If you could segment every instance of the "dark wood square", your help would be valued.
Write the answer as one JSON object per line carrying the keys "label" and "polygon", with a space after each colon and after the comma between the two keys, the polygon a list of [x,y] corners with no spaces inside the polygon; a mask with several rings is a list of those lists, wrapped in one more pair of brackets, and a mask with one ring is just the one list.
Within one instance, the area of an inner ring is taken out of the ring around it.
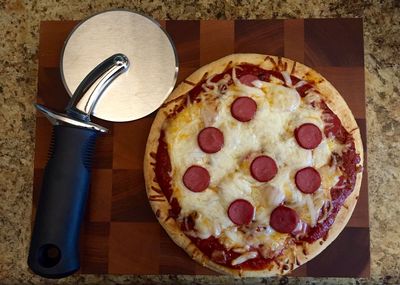
{"label": "dark wood square", "polygon": [[176,246],[172,246],[173,242],[165,231],[161,231],[160,236],[160,247],[159,266],[160,274],[167,274],[170,272],[180,272],[183,274],[195,274],[196,262],[192,260],[188,260],[186,252],[181,248]]}
{"label": "dark wood square", "polygon": [[43,68],[39,66],[38,77],[38,98],[37,103],[42,104],[46,106],[51,106],[52,109],[59,112],[63,112],[68,103],[69,97],[67,91],[64,89],[60,74],[59,65],[52,67]]}
{"label": "dark wood square", "polygon": [[92,175],[89,195],[88,199],[86,219],[91,222],[109,222],[111,218],[112,192],[112,178],[113,178],[111,169],[92,169]]}
{"label": "dark wood square", "polygon": [[202,52],[200,54],[200,65],[204,65],[227,55],[234,53],[235,30],[234,25],[235,21],[229,20],[209,20],[207,21],[200,21],[200,48]]}
{"label": "dark wood square", "polygon": [[280,56],[284,56],[284,47],[283,43],[284,39],[283,26],[283,20],[237,20],[235,23],[235,53],[255,53],[275,55]]}
{"label": "dark wood square", "polygon": [[148,136],[153,119],[154,118],[150,116],[131,122],[114,124],[113,147],[113,169],[125,169],[142,170],[143,166],[142,167],[145,148]]}
{"label": "dark wood square", "polygon": [[143,170],[124,170],[114,169],[112,175],[112,199],[111,220],[114,221],[141,222],[154,222],[155,218],[148,201],[145,189],[143,174]]}
{"label": "dark wood square", "polygon": [[[268,53],[287,57],[312,66],[330,81],[344,97],[355,116],[360,129],[365,151],[365,167],[360,195],[354,213],[342,234],[318,257],[294,271],[291,276],[326,276],[365,277],[369,275],[368,179],[367,174],[365,102],[362,31],[362,19],[289,19],[291,20],[160,21],[160,25],[167,29],[175,43],[180,61],[179,82],[202,65],[234,52]],[[217,274],[195,262],[171,240],[159,224],[152,211],[146,197],[143,175],[143,157],[148,134],[156,111],[145,118],[127,123],[111,123],[94,118],[94,122],[109,128],[109,133],[99,137],[94,159],[90,193],[81,238],[81,273],[140,274]],[[60,53],[64,41],[77,22],[73,21],[42,21],[40,33],[38,87],[37,102],[55,110],[63,111],[69,98],[61,82],[59,68]],[[33,210],[34,215],[47,160],[52,128],[46,118],[38,112],[36,123],[36,144],[34,161]]]}
{"label": "dark wood square", "polygon": [[363,34],[362,19],[357,19],[306,19],[304,22],[304,36],[306,49],[305,58],[305,64],[312,67],[319,66],[331,66],[354,67],[362,67],[364,63],[363,46]]}
{"label": "dark wood square", "polygon": [[365,96],[362,95],[365,94],[364,77],[364,67],[331,67],[319,66],[314,68],[322,74],[328,81],[332,83],[346,101],[353,113],[356,118],[364,118],[366,109],[365,108]]}
{"label": "dark wood square", "polygon": [[183,21],[171,20],[166,22],[166,30],[169,34],[174,42],[177,51],[179,55],[179,67],[178,82],[180,82],[200,67],[200,22],[198,21],[187,20]]}
{"label": "dark wood square", "polygon": [[86,273],[99,274],[108,272],[108,262],[109,258],[108,254],[109,250],[108,248],[109,246],[110,222],[86,222],[83,227],[81,235],[81,239],[80,243],[81,247],[81,260],[85,260],[83,261],[79,272]]}
{"label": "dark wood square", "polygon": [[192,67],[196,68],[199,66],[200,44],[200,21],[188,20],[181,21],[177,20],[171,20],[166,22],[166,29],[173,41],[179,55],[179,61],[180,67]]}
{"label": "dark wood square", "polygon": [[[79,21],[42,21],[40,24],[40,36],[39,49],[40,51],[38,55],[39,59],[39,66],[44,68],[51,67],[51,68],[58,67],[60,62],[60,56],[64,42],[70,32],[75,26]],[[49,94],[52,96],[55,94]]]}
{"label": "dark wood square", "polygon": [[309,276],[332,277],[347,277],[355,275],[361,277],[369,277],[370,259],[369,248],[370,244],[369,237],[369,228],[360,228],[346,227],[336,240],[321,253],[307,264],[307,272]]}
{"label": "dark wood square", "polygon": [[110,227],[109,246],[109,264],[108,273],[113,274],[159,274],[160,237],[160,232],[161,228],[159,224],[154,222],[148,223],[112,222]]}
{"label": "dark wood square", "polygon": [[284,56],[291,59],[299,62],[304,63],[304,19],[288,19],[284,21]]}

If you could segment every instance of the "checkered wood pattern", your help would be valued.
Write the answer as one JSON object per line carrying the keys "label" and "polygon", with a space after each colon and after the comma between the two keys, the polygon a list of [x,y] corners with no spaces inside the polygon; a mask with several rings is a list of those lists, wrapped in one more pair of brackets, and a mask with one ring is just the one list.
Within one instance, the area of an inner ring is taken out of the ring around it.
{"label": "checkered wood pattern", "polygon": [[[152,212],[146,197],[142,166],[146,140],[155,112],[145,118],[127,123],[113,123],[95,120],[99,124],[107,127],[111,131],[99,139],[94,160],[90,196],[81,237],[81,273],[140,274],[217,274],[193,262],[184,252],[172,242],[158,223]],[[221,57],[236,52],[252,52],[284,56],[301,62],[317,70],[333,83],[347,101],[359,124],[365,147],[366,135],[364,83],[363,31],[361,19],[308,19],[302,20],[173,21],[160,21],[161,25],[168,31],[176,45],[180,62],[179,82],[201,66]],[[359,200],[350,222],[337,239],[320,255],[294,272],[294,276],[367,277],[370,273],[370,264],[367,176],[366,167]],[[38,89],[37,102],[59,111],[63,110],[69,98],[60,79],[59,62],[62,45],[68,34],[77,22],[71,21],[47,21],[41,23],[40,35]],[[50,142],[51,124],[38,112],[36,120],[36,146],[34,168],[34,187],[33,204],[36,205]]]}

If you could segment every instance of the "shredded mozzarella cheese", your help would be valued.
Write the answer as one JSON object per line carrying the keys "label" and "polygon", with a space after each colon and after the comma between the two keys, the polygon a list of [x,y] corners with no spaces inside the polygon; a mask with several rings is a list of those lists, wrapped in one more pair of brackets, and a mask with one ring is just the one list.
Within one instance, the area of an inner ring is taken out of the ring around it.
{"label": "shredded mozzarella cheese", "polygon": [[232,264],[233,266],[238,265],[247,261],[251,259],[253,259],[257,257],[258,256],[258,252],[252,251],[243,254],[236,258],[237,259],[232,260]]}

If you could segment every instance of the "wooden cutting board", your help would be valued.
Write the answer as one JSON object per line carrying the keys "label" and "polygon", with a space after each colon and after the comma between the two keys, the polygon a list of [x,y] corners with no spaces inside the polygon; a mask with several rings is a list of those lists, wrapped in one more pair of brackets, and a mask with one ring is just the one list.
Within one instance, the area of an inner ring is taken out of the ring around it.
{"label": "wooden cutting board", "polygon": [[[172,242],[158,223],[152,212],[146,197],[142,168],[145,144],[155,113],[145,118],[129,123],[113,123],[97,120],[99,124],[109,128],[110,132],[99,139],[94,160],[90,196],[81,239],[81,273],[138,274],[217,274],[193,262],[184,252]],[[180,67],[178,83],[201,66],[231,53],[248,52],[284,56],[306,64],[323,74],[342,94],[353,112],[360,127],[365,149],[366,134],[364,80],[363,30],[361,19],[308,19],[302,20],[173,21],[160,21],[175,43],[179,55]],[[344,230],[334,242],[320,255],[294,272],[294,276],[333,277],[368,277],[370,273],[370,263],[367,174],[365,167],[360,196],[355,212]],[[38,88],[37,102],[62,112],[69,98],[61,82],[59,69],[60,53],[65,39],[77,21],[46,21],[41,23],[40,34]],[[36,122],[36,143],[34,167],[34,187],[33,204],[36,205],[48,152],[51,134],[51,124],[38,112]]]}

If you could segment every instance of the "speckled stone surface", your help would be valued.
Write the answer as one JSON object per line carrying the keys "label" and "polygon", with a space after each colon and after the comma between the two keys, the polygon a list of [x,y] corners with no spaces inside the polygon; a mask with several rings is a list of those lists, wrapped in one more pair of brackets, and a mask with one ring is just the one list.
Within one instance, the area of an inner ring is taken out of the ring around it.
{"label": "speckled stone surface", "polygon": [[154,0],[114,1],[110,0],[98,1],[38,0],[32,1],[12,0],[0,0],[0,194],[0,284],[40,283],[49,282],[30,273],[27,269],[26,260],[30,234],[35,118],[33,104],[36,93],[37,79],[37,56],[39,36],[39,25],[41,20],[78,20],[97,12],[112,8],[126,8],[148,14],[159,19],[216,19],[287,18],[364,17],[365,64],[367,107],[369,195],[370,200],[371,254],[371,279],[318,279],[314,278],[234,279],[228,277],[158,276],[101,276],[95,275],[73,276],[53,283],[64,283],[147,284],[157,282],[180,284],[204,283],[211,284],[394,284],[400,284],[400,118],[400,1],[326,1],[322,0],[302,1],[214,1],[210,0],[192,1]]}

